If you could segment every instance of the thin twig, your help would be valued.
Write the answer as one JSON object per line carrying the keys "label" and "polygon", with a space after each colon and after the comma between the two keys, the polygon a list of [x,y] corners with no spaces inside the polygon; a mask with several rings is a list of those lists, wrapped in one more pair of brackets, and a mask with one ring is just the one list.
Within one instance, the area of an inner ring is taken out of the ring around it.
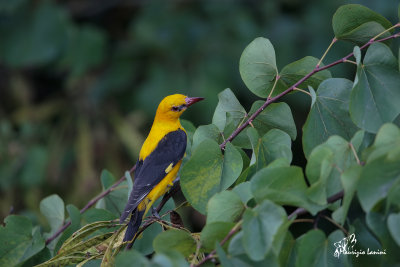
{"label": "thin twig", "polygon": [[[124,174],[117,182],[116,182],[110,187],[106,190],[101,193],[91,200],[80,210],[80,214],[84,213],[84,212],[97,203],[97,201],[98,201],[103,198],[111,192],[120,184],[126,179]],[[46,246],[50,243],[55,239],[64,231],[71,225],[71,221],[68,221],[62,226],[50,237],[46,240]],[[132,173],[136,170],[136,165],[134,165],[128,172]]]}
{"label": "thin twig", "polygon": [[[250,116],[248,120],[237,128],[224,142],[220,144],[220,149],[224,150],[227,142],[230,142],[250,124],[264,109],[272,103],[278,100],[287,94],[293,91],[297,87],[305,81],[315,74],[319,72],[330,68],[336,65],[346,62],[350,57],[354,56],[353,52],[343,58],[321,67],[320,66],[316,67],[309,73],[303,77],[294,84],[284,91],[278,95],[274,97],[267,99],[261,107],[255,112]],[[359,48],[362,50],[366,48],[372,44],[377,42],[381,42],[400,37],[400,33],[395,34],[378,40],[372,39]]]}
{"label": "thin twig", "polygon": [[296,219],[291,223],[300,223],[305,222],[314,223],[314,219]]}
{"label": "thin twig", "polygon": [[333,224],[344,232],[347,237],[349,234],[347,230],[341,225],[339,224],[335,221],[329,217],[325,215],[323,215],[323,219],[324,218]]}

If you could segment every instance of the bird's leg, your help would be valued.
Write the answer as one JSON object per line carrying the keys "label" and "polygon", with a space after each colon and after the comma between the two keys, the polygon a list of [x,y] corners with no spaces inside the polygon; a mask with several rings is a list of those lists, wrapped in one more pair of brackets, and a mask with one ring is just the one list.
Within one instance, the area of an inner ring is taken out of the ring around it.
{"label": "bird's leg", "polygon": [[159,213],[158,212],[156,207],[152,207],[152,216],[153,216],[158,219],[161,219],[161,217]]}

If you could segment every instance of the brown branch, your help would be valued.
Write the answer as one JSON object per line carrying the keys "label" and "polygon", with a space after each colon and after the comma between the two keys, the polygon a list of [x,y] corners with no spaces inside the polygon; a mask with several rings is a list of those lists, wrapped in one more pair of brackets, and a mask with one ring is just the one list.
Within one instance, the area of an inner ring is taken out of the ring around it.
{"label": "brown branch", "polygon": [[[342,198],[343,198],[344,194],[344,192],[343,190],[331,196],[327,199],[327,203],[333,203]],[[288,218],[289,220],[296,216],[303,215],[303,214],[307,214],[309,212],[305,209],[303,208],[298,208],[288,216]]]}
{"label": "brown branch", "polygon": [[[111,192],[120,184],[126,179],[124,174],[117,182],[116,182],[110,187],[106,190],[101,193],[91,200],[80,210],[80,214],[84,213],[84,212],[97,203],[97,201],[98,201],[103,198]],[[64,231],[71,225],[71,221],[68,221],[62,226],[50,237],[46,240],[46,246],[50,243],[55,239]],[[128,172],[132,173],[136,170],[136,165],[134,165]]]}
{"label": "brown branch", "polygon": [[[250,116],[248,120],[239,126],[224,142],[220,144],[220,149],[224,150],[227,142],[230,142],[241,132],[250,124],[251,124],[256,117],[268,106],[272,103],[278,100],[282,97],[291,92],[301,84],[315,74],[319,72],[327,69],[339,64],[346,62],[350,57],[354,56],[354,51],[343,58],[329,64],[321,67],[318,65],[309,73],[287,89],[278,95],[272,98],[268,98],[260,108],[254,113]],[[373,38],[364,45],[360,47],[361,50],[366,48],[372,44],[377,42],[381,42],[400,37],[400,33],[398,33],[388,37],[377,40]]]}

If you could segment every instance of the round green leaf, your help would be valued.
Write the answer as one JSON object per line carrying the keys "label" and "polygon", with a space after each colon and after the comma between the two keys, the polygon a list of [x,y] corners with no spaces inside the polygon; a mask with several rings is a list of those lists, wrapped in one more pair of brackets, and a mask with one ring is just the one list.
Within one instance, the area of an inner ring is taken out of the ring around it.
{"label": "round green leaf", "polygon": [[227,113],[231,114],[231,119],[238,122],[234,124],[239,124],[247,114],[246,111],[237,99],[232,90],[228,88],[218,94],[219,101],[213,116],[212,123],[217,126],[220,132],[223,132],[227,121]]}
{"label": "round green leaf", "polygon": [[244,248],[248,256],[253,260],[258,261],[263,259],[272,248],[273,242],[277,237],[280,228],[287,220],[287,215],[283,208],[275,204],[268,200],[265,200],[253,209],[247,209],[243,216],[243,235],[242,240]]}
{"label": "round green leaf", "polygon": [[189,233],[183,230],[174,229],[170,229],[159,234],[153,241],[153,245],[154,249],[157,253],[161,253],[166,251],[175,250],[180,252],[186,257],[187,257],[196,251],[196,242]]}
{"label": "round green leaf", "polygon": [[[335,36],[338,39],[347,40],[355,42],[361,44],[365,43],[378,34],[382,32],[393,25],[385,18],[381,15],[364,6],[356,4],[350,4],[339,7],[335,13],[332,20],[332,24]],[[390,33],[387,33],[381,37],[386,37]]]}
{"label": "round green leaf", "polygon": [[235,222],[240,216],[244,208],[244,206],[238,194],[232,191],[223,191],[216,194],[209,200],[207,207],[207,223],[218,222]]}
{"label": "round green leaf", "polygon": [[212,223],[206,224],[201,233],[200,238],[201,243],[203,248],[205,248],[206,251],[210,251],[214,249],[215,243],[215,242],[219,242],[222,241],[229,232],[235,225],[235,223],[227,222],[214,222]]}
{"label": "round green leaf", "polygon": [[32,222],[27,218],[22,216],[10,215],[4,221],[6,226],[0,226],[0,266],[17,266],[38,253],[45,247],[45,242],[40,233],[39,228],[32,233]]}
{"label": "round green leaf", "polygon": [[182,191],[191,205],[201,213],[205,214],[208,200],[216,193],[220,190],[221,177],[223,164],[222,154],[218,144],[214,141],[210,139],[205,139],[194,151],[189,161],[181,168],[181,185]]}
{"label": "round green leaf", "polygon": [[285,204],[305,208],[314,214],[324,207],[316,205],[309,201],[306,194],[307,188],[301,168],[292,166],[290,167],[281,167],[271,168],[267,167],[259,171],[252,177],[251,184],[251,189],[255,199],[259,203],[266,199],[271,200],[278,204]]}
{"label": "round green leaf", "polygon": [[326,79],[321,83],[316,93],[316,97],[315,101],[312,105],[311,109],[303,128],[303,136],[302,141],[305,155],[308,156],[313,148],[327,140],[332,135],[338,135],[348,140],[352,137],[357,130],[357,128],[351,120],[349,113],[349,100],[352,86],[352,82],[348,80],[339,78]]}
{"label": "round green leaf", "polygon": [[136,250],[132,249],[130,250],[126,250],[119,253],[118,254],[115,259],[115,266],[131,266],[134,262],[135,266],[144,267],[149,267],[151,266],[149,261],[146,257]]}
{"label": "round green leaf", "polygon": [[360,180],[357,187],[357,194],[361,205],[364,211],[368,212],[380,201],[385,198],[386,198],[390,188],[395,182],[395,181],[400,179],[400,158],[394,159],[389,159],[383,156],[373,160],[365,165],[361,173]]}
{"label": "round green leaf", "polygon": [[400,245],[400,213],[396,213],[398,214],[390,214],[388,218],[387,225],[392,237],[396,242],[399,247]]}
{"label": "round green leaf", "polygon": [[[258,134],[263,135],[270,130],[275,128],[281,130],[285,132],[290,136],[292,140],[295,140],[297,135],[296,125],[295,125],[291,110],[289,106],[286,103],[283,102],[279,103],[274,103],[270,105],[265,109],[256,117],[252,123],[255,128],[260,133]],[[249,113],[251,115],[265,103],[262,101],[257,101],[253,103],[253,104]]]}
{"label": "round green leaf", "polygon": [[229,142],[226,145],[224,155],[223,164],[223,168],[221,178],[221,185],[220,190],[224,190],[230,187],[236,180],[239,176],[242,170],[243,166],[243,162],[242,157],[238,149]]}
{"label": "round green leaf", "polygon": [[65,217],[64,204],[63,200],[57,195],[53,194],[53,195],[47,197],[40,202],[40,209],[41,213],[45,216],[49,224],[50,224],[51,230],[50,234],[54,233],[63,225]]}
{"label": "round green leaf", "polygon": [[400,113],[400,90],[397,89],[400,82],[400,74],[398,71],[397,61],[389,48],[385,44],[379,43],[374,43],[369,48],[366,53],[363,64],[358,64],[356,77],[350,97],[350,112],[351,118],[356,125],[365,130],[375,134],[384,122],[392,122]]}
{"label": "round green leaf", "polygon": [[239,66],[239,70],[242,78],[247,87],[255,94],[260,97],[267,97],[274,83],[274,80],[278,72],[276,65],[275,51],[270,41],[265,38],[259,37],[254,40],[246,47],[241,56]]}
{"label": "round green leaf", "polygon": [[[309,73],[315,68],[319,61],[319,59],[310,56],[306,56],[306,57],[291,63],[287,65],[281,70],[280,75],[280,81],[284,83],[286,88],[287,88],[293,85],[298,81]],[[297,87],[303,88],[307,88],[307,86],[317,87],[323,81],[329,78],[331,78],[331,74],[328,70],[324,70],[317,73],[312,76],[304,82]]]}
{"label": "round green leaf", "polygon": [[200,143],[207,139],[211,139],[221,144],[222,140],[221,134],[217,126],[213,124],[208,124],[210,125],[202,125],[197,128],[193,136],[193,138],[192,151],[196,149]]}

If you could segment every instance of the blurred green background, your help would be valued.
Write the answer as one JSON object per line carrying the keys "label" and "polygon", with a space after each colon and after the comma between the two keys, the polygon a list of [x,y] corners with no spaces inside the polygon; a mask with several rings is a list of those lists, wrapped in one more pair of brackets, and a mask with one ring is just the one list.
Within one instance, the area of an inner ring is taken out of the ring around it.
{"label": "blurred green background", "polygon": [[[170,1],[128,0],[101,1],[95,0],[50,1],[32,0],[0,0],[0,219],[11,213],[33,214],[38,210],[40,199],[56,192],[68,203],[81,207],[101,190],[99,175],[102,169],[106,168],[119,177],[134,164],[141,145],[150,127],[157,104],[164,96],[175,93],[206,97],[206,101],[195,106],[183,116],[197,125],[211,123],[212,115],[218,100],[217,94],[227,87],[231,88],[247,110],[256,98],[242,83],[238,69],[238,63],[242,51],[255,37],[262,36],[270,39],[275,46],[278,68],[307,55],[320,57],[332,40],[331,17],[339,6],[348,3],[360,3],[382,14],[393,23],[397,22],[397,0],[373,1],[313,0],[255,1],[201,1],[179,0]],[[309,98],[300,93],[286,97],[293,110],[299,133],[309,106]],[[352,51],[352,44],[339,44],[332,49],[325,62],[340,58]],[[332,69],[334,76],[353,79],[353,65]],[[302,165],[303,155],[294,155],[294,163]],[[296,147],[301,144],[299,135]]]}

